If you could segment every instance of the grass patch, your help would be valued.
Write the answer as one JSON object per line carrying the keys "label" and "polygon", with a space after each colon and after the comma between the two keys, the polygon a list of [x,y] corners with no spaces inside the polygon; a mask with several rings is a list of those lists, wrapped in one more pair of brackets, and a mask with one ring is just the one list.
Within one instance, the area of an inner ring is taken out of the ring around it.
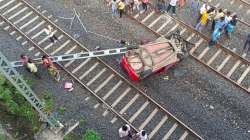
{"label": "grass patch", "polygon": [[81,136],[73,132],[65,136],[63,140],[81,140]]}
{"label": "grass patch", "polygon": [[92,129],[88,129],[84,135],[82,136],[79,135],[73,132],[72,132],[69,134],[65,136],[63,140],[101,140],[101,136],[94,130]]}
{"label": "grass patch", "polygon": [[84,135],[82,139],[83,140],[101,140],[101,138],[99,134],[95,131],[92,129],[88,129]]}
{"label": "grass patch", "polygon": [[49,113],[52,112],[54,106],[54,102],[52,96],[52,94],[48,92],[46,92],[43,97],[43,100],[45,104],[44,111]]}
{"label": "grass patch", "polygon": [[0,134],[0,140],[6,140],[6,138],[4,134]]}
{"label": "grass patch", "polygon": [[19,117],[23,117],[29,120],[30,120],[31,124],[36,126],[38,123],[38,113],[34,111],[34,110],[30,103],[23,97],[21,93],[20,94],[13,85],[1,75],[0,76],[0,102],[2,102],[6,108],[8,112]]}
{"label": "grass patch", "polygon": [[61,106],[60,105],[59,112],[61,115],[64,115],[65,111],[65,107]]}
{"label": "grass patch", "polygon": [[79,125],[83,126],[85,124],[86,120],[84,117],[81,117],[79,120]]}

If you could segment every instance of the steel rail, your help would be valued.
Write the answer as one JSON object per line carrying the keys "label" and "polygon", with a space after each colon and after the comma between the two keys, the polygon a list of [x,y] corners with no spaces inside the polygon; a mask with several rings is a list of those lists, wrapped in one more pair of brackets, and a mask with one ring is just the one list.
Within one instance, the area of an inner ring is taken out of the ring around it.
{"label": "steel rail", "polygon": [[[135,90],[149,101],[154,104],[154,105],[165,113],[173,119],[188,131],[192,133],[192,135],[193,135],[199,139],[203,140],[204,139],[200,136],[185,124],[177,118],[164,108],[158,103],[137,87],[116,71],[110,66],[102,60],[99,58],[95,58],[105,66],[108,67],[111,71],[124,81],[130,86],[135,89]],[[70,75],[84,87],[91,92],[92,96],[93,95],[100,101],[110,109],[107,110],[110,110],[112,112],[121,119],[132,127],[132,129],[133,129],[138,132],[138,130],[128,121],[122,116],[118,113],[107,103],[101,98],[97,95],[96,95],[94,91],[93,91],[89,88],[75,76],[61,65],[59,63],[58,65]],[[39,15],[41,18],[56,28],[62,33],[67,36],[67,37],[73,41],[80,47],[84,50],[89,51],[86,47],[85,47],[79,42],[64,31],[57,25],[51,21],[37,10],[31,5],[25,1],[23,0],[21,0],[22,2],[32,9],[32,11]],[[1,16],[5,22],[6,22],[10,25],[30,42],[37,48],[42,52],[48,55],[42,48],[31,39],[27,36],[13,24],[4,17],[1,14]]]}
{"label": "steel rail", "polygon": [[[199,32],[189,25],[179,19],[172,16],[168,15],[169,16],[173,19],[179,23],[183,26],[190,29],[190,31],[199,35],[203,38],[208,41],[210,40],[210,38],[200,32]],[[236,57],[240,59],[244,62],[250,64],[250,61],[244,58],[238,54],[235,53],[221,44],[219,43],[217,43],[217,47],[218,47],[225,50],[228,53],[235,56]],[[160,34],[156,32],[150,28],[146,26],[146,28],[153,32],[154,34],[158,35]],[[249,27],[250,27],[250,24],[239,19],[239,21],[243,23]],[[150,3],[151,9],[154,9],[155,11],[155,9],[152,3]],[[138,21],[135,19],[133,19],[135,18],[127,14],[125,15],[127,15],[132,19]],[[210,5],[211,6],[215,8],[217,7]],[[141,23],[139,23],[143,25],[145,24]],[[205,2],[204,0],[202,1]],[[156,13],[159,14],[161,13]]]}
{"label": "steel rail", "polygon": [[[120,74],[105,62],[99,58],[97,56],[97,60],[104,64],[104,65],[110,69],[117,75],[125,81],[132,87],[136,89],[136,90],[140,92],[139,93],[145,97],[150,101],[157,105],[159,109],[160,108],[162,110],[177,121],[178,122],[185,127],[191,132],[197,136],[198,138],[202,139],[204,139],[200,136],[185,124],[164,108],[158,103],[150,97],[144,92],[137,87],[129,81],[123,76]],[[87,51],[91,51],[89,50],[85,47],[78,41],[64,31],[58,26],[54,23],[49,20],[48,18],[43,15],[28,3],[26,1],[22,0],[22,1],[35,11],[40,16],[45,20],[57,28],[63,33],[78,44],[81,47]]]}
{"label": "steel rail", "polygon": [[[71,76],[85,88],[100,101],[105,105],[107,106],[109,110],[119,117],[125,122],[131,126],[135,131],[139,132],[139,130],[134,127],[134,126],[118,113],[107,103],[101,98],[97,95],[87,86],[82,82],[75,76],[69,71],[60,64],[61,63],[55,62],[59,67],[60,65],[60,68],[66,72]],[[1,17],[4,21],[6,23],[10,25],[15,30],[29,41],[32,45],[38,49],[43,53],[49,56],[49,54],[40,47],[40,46],[27,36],[17,27],[12,23],[5,18],[4,16],[0,15]]]}
{"label": "steel rail", "polygon": [[[187,28],[193,33],[197,34],[203,38],[204,39],[208,41],[210,41],[210,38],[200,32],[199,32],[189,25],[179,19],[174,17],[167,14],[167,16],[169,16],[180,24],[186,28]],[[250,60],[248,60],[244,58],[238,54],[235,53],[231,50],[222,45],[223,44],[217,43],[216,47],[220,48],[224,50],[228,53],[234,56],[239,59],[248,64],[250,64]],[[156,35],[160,35],[160,34],[156,32],[152,29],[146,26],[142,23],[136,19],[132,16],[128,14],[125,14],[132,19],[137,21],[142,25],[144,25],[147,29],[151,31]],[[155,10],[155,9],[151,4],[151,8]],[[161,13],[156,13],[159,14]]]}
{"label": "steel rail", "polygon": [[[221,76],[225,79],[231,82],[245,91],[249,94],[250,93],[247,88],[246,88],[239,84],[235,81],[234,81],[222,73],[198,59],[197,57],[192,54],[189,55],[200,63],[207,67],[211,69]],[[197,34],[202,37],[202,38],[208,42],[210,39],[205,35],[197,31],[192,27],[191,27],[182,21],[172,16],[169,15],[165,15],[170,17],[174,20],[186,28],[193,33]],[[221,44],[217,43],[216,46],[218,48],[219,48],[223,50],[227,53],[233,56],[238,59],[239,59],[247,65],[250,65],[250,61],[235,53],[229,49],[225,47]],[[131,19],[132,19],[136,21],[145,28],[149,30],[153,33],[159,37],[162,36],[160,33],[158,33],[138,20],[136,19],[132,16],[128,14],[125,14]]]}
{"label": "steel rail", "polygon": [[250,3],[244,0],[238,0],[240,1],[248,7],[250,7]]}

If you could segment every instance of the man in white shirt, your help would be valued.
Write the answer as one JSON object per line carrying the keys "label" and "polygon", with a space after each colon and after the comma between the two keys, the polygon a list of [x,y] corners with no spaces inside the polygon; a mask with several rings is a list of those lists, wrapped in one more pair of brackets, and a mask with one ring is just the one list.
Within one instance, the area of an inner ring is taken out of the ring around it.
{"label": "man in white shirt", "polygon": [[48,24],[48,28],[45,28],[44,30],[45,32],[49,37],[52,43],[56,42],[54,41],[57,40],[58,40],[56,36],[54,34],[53,29],[50,24],[49,26]]}
{"label": "man in white shirt", "polygon": [[199,23],[202,15],[205,11],[207,12],[211,7],[207,4],[209,3],[204,3],[201,7],[199,13],[198,12],[198,17],[196,23]]}
{"label": "man in white shirt", "polygon": [[125,138],[130,137],[131,139],[132,136],[130,131],[131,129],[129,125],[127,124],[125,125],[123,125],[119,130],[119,134],[120,138]]}
{"label": "man in white shirt", "polygon": [[206,2],[205,5],[204,3],[200,9],[200,13],[201,15],[206,11],[207,11],[211,8]]}
{"label": "man in white shirt", "polygon": [[180,0],[170,0],[170,2],[167,8],[167,12],[169,12],[170,9],[172,9],[172,13],[175,14],[176,14],[176,8],[177,2]]}

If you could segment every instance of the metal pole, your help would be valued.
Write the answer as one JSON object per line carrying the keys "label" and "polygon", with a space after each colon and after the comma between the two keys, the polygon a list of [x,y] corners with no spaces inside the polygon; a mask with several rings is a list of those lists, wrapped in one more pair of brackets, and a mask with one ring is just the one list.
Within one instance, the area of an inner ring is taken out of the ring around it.
{"label": "metal pole", "polygon": [[23,79],[19,73],[12,67],[10,63],[4,55],[0,52],[0,73],[6,77],[16,88],[25,98],[26,100],[30,102],[30,103],[36,110],[43,119],[47,122],[48,122],[51,127],[57,131],[61,129],[63,126],[61,123],[52,116],[48,115],[47,113],[43,111],[44,105],[42,102],[36,95],[33,91],[27,84]]}

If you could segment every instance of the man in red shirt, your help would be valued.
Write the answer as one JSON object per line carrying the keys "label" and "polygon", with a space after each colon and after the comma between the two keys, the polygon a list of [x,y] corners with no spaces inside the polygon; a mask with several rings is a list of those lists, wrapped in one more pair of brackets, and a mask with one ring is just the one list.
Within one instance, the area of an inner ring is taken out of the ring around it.
{"label": "man in red shirt", "polygon": [[43,65],[47,68],[51,66],[53,66],[53,62],[52,61],[47,55],[43,55],[42,60]]}

